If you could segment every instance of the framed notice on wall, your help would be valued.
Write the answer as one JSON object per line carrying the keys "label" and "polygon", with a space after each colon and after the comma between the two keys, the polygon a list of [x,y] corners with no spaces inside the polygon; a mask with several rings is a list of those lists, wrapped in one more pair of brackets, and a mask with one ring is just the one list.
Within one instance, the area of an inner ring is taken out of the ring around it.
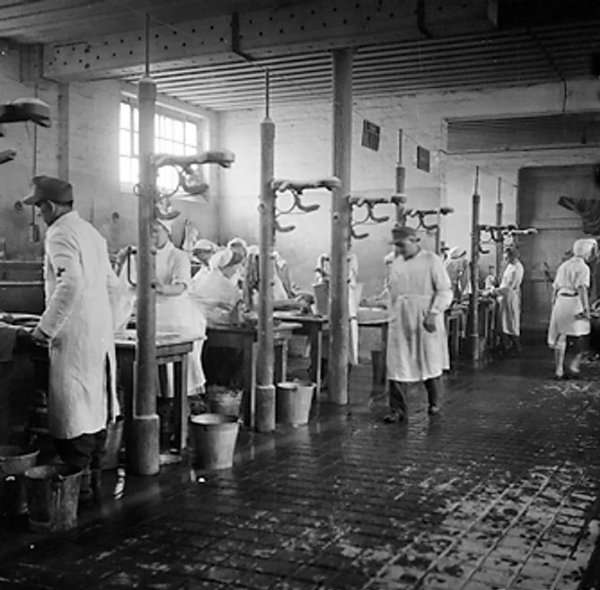
{"label": "framed notice on wall", "polygon": [[380,140],[380,127],[373,123],[363,119],[363,127],[361,143],[362,146],[378,152]]}
{"label": "framed notice on wall", "polygon": [[427,149],[417,145],[417,168],[426,172],[430,172],[430,153]]}

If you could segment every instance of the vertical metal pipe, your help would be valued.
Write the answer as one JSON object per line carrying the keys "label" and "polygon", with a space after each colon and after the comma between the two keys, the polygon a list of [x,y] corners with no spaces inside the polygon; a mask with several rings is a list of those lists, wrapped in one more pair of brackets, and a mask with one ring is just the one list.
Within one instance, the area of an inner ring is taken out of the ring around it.
{"label": "vertical metal pipe", "polygon": [[[402,129],[398,129],[398,160],[396,168],[395,189],[395,193],[398,195],[405,195],[406,189],[405,185],[406,183],[406,170],[403,164],[403,133]],[[405,205],[401,203],[397,203],[395,207],[396,211],[396,221],[397,225],[402,226],[406,225]]]}
{"label": "vertical metal pipe", "polygon": [[[495,254],[495,270],[497,283],[499,283],[501,275],[501,270],[503,255],[503,240],[495,242],[496,249]],[[502,179],[498,178],[497,192],[496,215],[496,226],[502,226],[503,220],[503,204],[501,198],[501,189]]]}
{"label": "vertical metal pipe", "polygon": [[472,200],[472,221],[471,244],[471,291],[469,315],[469,334],[471,358],[473,364],[477,364],[480,358],[479,333],[479,311],[478,307],[479,285],[480,234],[479,226],[480,224],[480,203],[481,199],[478,193],[479,175],[479,167],[476,168],[475,188]]}
{"label": "vertical metal pipe", "polygon": [[349,198],[351,187],[352,106],[352,75],[353,49],[333,50],[333,174],[341,180],[341,186],[333,191],[332,200],[331,246],[330,263],[331,268],[330,287],[329,348],[328,380],[329,386],[329,401],[341,405],[348,404],[349,315],[348,258],[348,249],[350,241],[350,218],[351,212]]}
{"label": "vertical metal pipe", "polygon": [[152,286],[155,272],[155,264],[153,248],[151,242],[151,226],[155,218],[156,171],[151,159],[154,151],[154,125],[156,94],[156,84],[149,76],[143,76],[138,85],[139,122],[140,194],[138,201],[138,254],[137,313],[137,342],[135,400],[131,453],[128,453],[128,461],[136,474],[151,475],[159,472],[159,425],[156,413],[156,318],[155,314],[156,300],[155,292]]}
{"label": "vertical metal pipe", "polygon": [[275,428],[275,389],[273,384],[274,364],[273,308],[274,258],[273,250],[274,246],[275,195],[271,185],[274,175],[274,153],[275,125],[268,115],[268,105],[266,115],[260,126],[261,148],[261,186],[259,210],[260,214],[259,259],[259,284],[258,341],[256,407],[256,429],[260,432],[272,432]]}

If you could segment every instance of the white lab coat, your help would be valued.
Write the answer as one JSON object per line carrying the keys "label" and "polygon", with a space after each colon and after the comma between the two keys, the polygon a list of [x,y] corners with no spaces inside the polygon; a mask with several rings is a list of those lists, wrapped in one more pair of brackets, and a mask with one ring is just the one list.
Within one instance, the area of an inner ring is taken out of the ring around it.
{"label": "white lab coat", "polygon": [[508,335],[519,336],[520,332],[521,296],[521,285],[524,273],[524,267],[520,261],[516,260],[507,264],[504,270],[499,288],[500,293],[499,308],[503,333]]}
{"label": "white lab coat", "polygon": [[113,320],[110,300],[116,281],[108,258],[106,242],[93,226],[80,218],[77,212],[73,211],[58,218],[48,229],[45,240],[45,258],[44,267],[46,306],[38,327],[50,337],[49,429],[52,436],[61,439],[69,439],[103,430],[118,413],[115,380],[115,353],[113,335]]}
{"label": "white lab coat", "polygon": [[556,296],[551,315],[548,333],[548,344],[552,347],[558,346],[561,337],[572,336],[583,336],[589,334],[591,330],[590,319],[577,318],[577,315],[584,311],[580,296],[577,289],[584,286],[587,290],[590,286],[590,269],[581,257],[574,256],[559,266],[553,285]]}
{"label": "white lab coat", "polygon": [[[387,358],[387,379],[403,382],[417,382],[439,377],[449,366],[448,344],[445,327],[444,312],[452,302],[451,283],[442,261],[436,254],[422,250],[412,258],[405,260],[401,257],[396,258],[392,264],[389,282],[389,324]],[[424,327],[423,323],[426,315],[430,310],[436,313],[436,331],[430,333]]]}
{"label": "white lab coat", "polygon": [[201,391],[205,383],[205,378],[201,363],[201,355],[203,343],[206,336],[206,320],[201,310],[193,302],[189,294],[189,290],[191,283],[191,264],[187,254],[177,248],[169,241],[164,247],[157,250],[156,259],[156,280],[169,286],[180,282],[186,286],[186,290],[179,296],[156,295],[156,326],[157,332],[169,332],[194,339],[194,347],[188,358],[188,395],[195,395]]}

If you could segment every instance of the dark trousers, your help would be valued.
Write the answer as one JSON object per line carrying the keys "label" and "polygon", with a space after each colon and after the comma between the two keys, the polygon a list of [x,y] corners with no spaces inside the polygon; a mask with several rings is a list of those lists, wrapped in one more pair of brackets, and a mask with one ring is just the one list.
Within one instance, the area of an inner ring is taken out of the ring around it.
{"label": "dark trousers", "polygon": [[[407,401],[408,383],[399,381],[389,380],[390,407],[392,412],[405,416],[408,411]],[[427,393],[429,406],[437,406],[439,401],[442,385],[440,376],[436,378],[423,381]]]}
{"label": "dark trousers", "polygon": [[107,431],[104,429],[92,434],[83,434],[77,437],[70,439],[55,439],[54,442],[56,450],[62,460],[67,466],[83,470],[89,468],[93,470],[100,469],[100,462],[105,450]]}

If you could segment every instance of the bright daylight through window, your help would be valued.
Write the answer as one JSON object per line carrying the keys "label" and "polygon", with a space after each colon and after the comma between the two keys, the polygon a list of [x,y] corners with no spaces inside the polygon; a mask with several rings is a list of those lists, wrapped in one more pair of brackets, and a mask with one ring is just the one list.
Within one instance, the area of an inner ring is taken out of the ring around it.
{"label": "bright daylight through window", "polygon": [[[166,153],[176,155],[188,155],[197,153],[200,148],[199,129],[199,123],[184,117],[169,116],[162,114],[155,114],[155,153]],[[138,143],[139,139],[139,113],[138,108],[129,102],[122,101],[120,111],[120,149],[120,180],[122,184],[131,185],[138,183],[139,165]],[[161,171],[159,183],[173,186],[177,183],[175,170],[169,167]]]}

